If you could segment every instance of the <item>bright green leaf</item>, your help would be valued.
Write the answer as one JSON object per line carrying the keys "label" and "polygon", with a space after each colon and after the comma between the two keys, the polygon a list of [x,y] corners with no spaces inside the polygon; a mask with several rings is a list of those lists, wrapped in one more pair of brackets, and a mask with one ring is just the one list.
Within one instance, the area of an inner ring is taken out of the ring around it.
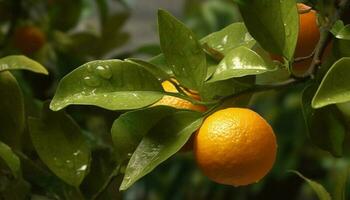
{"label": "bright green leaf", "polygon": [[265,62],[261,56],[255,52],[247,48],[248,47],[241,46],[230,51],[227,55],[218,65],[215,72],[212,76],[207,82],[212,82],[234,78],[241,77],[249,75],[255,75],[274,70],[276,66],[271,66],[265,63]]}
{"label": "bright green leaf", "polygon": [[39,63],[25,56],[19,55],[13,55],[11,56],[7,56],[0,59],[0,72],[6,70],[28,70],[33,72],[47,75],[49,73],[48,72],[45,67],[44,67]]}
{"label": "bright green leaf", "polygon": [[163,91],[160,83],[152,74],[142,67],[133,63],[117,60],[106,60],[104,61],[94,61],[87,63],[76,69],[62,79],[50,106],[51,110],[59,110],[69,105],[75,104],[86,105],[93,105],[112,110],[121,110],[142,108],[151,104],[159,100],[164,95],[160,92]]}
{"label": "bright green leaf", "polygon": [[333,65],[326,74],[323,79],[315,95],[312,100],[312,107],[316,108],[320,108],[332,104],[342,103],[350,101],[350,67],[349,69],[350,63],[350,58],[342,58],[333,64]]}
{"label": "bright green leaf", "polygon": [[48,109],[48,105],[45,105],[42,114],[41,118],[29,118],[29,129],[32,141],[33,144],[40,158],[48,167],[51,171],[68,184],[74,186],[79,186],[88,171],[90,159],[90,150],[82,135],[82,133],[79,127],[70,116],[66,115],[64,111],[54,112]]}
{"label": "bright green leaf", "polygon": [[178,151],[188,140],[193,132],[198,129],[202,122],[201,114],[193,111],[179,111],[171,115],[166,116],[161,120],[150,130],[148,134],[144,136],[131,158],[126,169],[124,178],[119,190],[125,190],[131,186],[136,181],[150,172],[156,167]]}
{"label": "bright green leaf", "polygon": [[245,25],[250,33],[259,43],[264,49],[272,53],[285,56],[288,60],[292,60],[297,41],[299,25],[299,17],[295,0],[278,0],[280,1],[272,0],[235,0],[239,6]]}
{"label": "bright green leaf", "polygon": [[251,48],[256,42],[248,32],[244,24],[245,23],[238,22],[232,24],[217,32],[215,32],[201,39],[200,42],[205,45],[207,45],[211,48],[223,54],[224,55],[228,54],[231,50],[240,46],[244,46],[248,48]]}
{"label": "bright green leaf", "polygon": [[7,144],[12,148],[17,149],[20,147],[22,133],[24,132],[25,124],[25,120],[24,101],[21,89],[17,81],[13,75],[9,71],[0,72],[0,119],[1,123],[0,128],[0,140]]}
{"label": "bright green leaf", "polygon": [[20,161],[16,154],[12,151],[10,147],[0,141],[0,157],[6,164],[12,172],[15,178],[19,178],[21,175]]}
{"label": "bright green leaf", "polygon": [[164,106],[158,106],[154,107],[133,111],[128,112],[122,115],[114,121],[111,131],[113,141],[116,151],[119,160],[129,159],[142,139],[155,124],[164,117],[173,113],[177,111],[175,108]]}
{"label": "bright green leaf", "polygon": [[331,31],[334,36],[339,39],[350,40],[350,26],[349,24],[345,26],[344,25],[342,21],[337,21],[334,26],[333,26]]}
{"label": "bright green leaf", "polygon": [[184,24],[179,21],[169,13],[163,10],[159,10],[158,15],[158,21],[160,42],[162,51],[168,64],[171,68],[177,79],[182,85],[188,88],[194,89],[198,91],[201,87],[207,75],[206,60],[205,54],[201,46],[195,36],[193,32],[187,28]]}
{"label": "bright green leaf", "polygon": [[312,180],[307,178],[297,171],[292,170],[291,172],[296,174],[297,175],[301,178],[305,180],[314,191],[317,195],[319,199],[320,200],[331,200],[331,196],[330,195],[323,186],[315,181]]}
{"label": "bright green leaf", "polygon": [[322,149],[328,151],[333,155],[338,157],[342,155],[344,142],[346,131],[346,125],[342,118],[342,116],[340,112],[335,105],[331,105],[318,109],[313,109],[311,106],[311,100],[313,95],[316,90],[314,86],[309,86],[303,91],[302,101],[302,105],[304,118],[307,126],[309,135],[313,143]]}

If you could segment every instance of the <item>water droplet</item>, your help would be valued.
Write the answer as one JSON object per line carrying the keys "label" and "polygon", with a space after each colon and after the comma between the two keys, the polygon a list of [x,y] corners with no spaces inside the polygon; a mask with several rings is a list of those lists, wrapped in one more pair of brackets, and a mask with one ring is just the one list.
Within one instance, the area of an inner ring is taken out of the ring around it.
{"label": "water droplet", "polygon": [[112,76],[112,72],[108,65],[104,66],[97,66],[96,69],[95,68],[97,74],[101,77],[105,79],[110,79]]}
{"label": "water droplet", "polygon": [[84,77],[84,82],[87,86],[92,87],[96,87],[100,85],[100,81],[97,77],[93,76],[88,76]]}
{"label": "water droplet", "polygon": [[89,72],[93,72],[94,69],[93,68],[91,65],[87,65],[87,71]]}
{"label": "water droplet", "polygon": [[72,154],[75,156],[78,156],[81,152],[82,151],[78,150]]}

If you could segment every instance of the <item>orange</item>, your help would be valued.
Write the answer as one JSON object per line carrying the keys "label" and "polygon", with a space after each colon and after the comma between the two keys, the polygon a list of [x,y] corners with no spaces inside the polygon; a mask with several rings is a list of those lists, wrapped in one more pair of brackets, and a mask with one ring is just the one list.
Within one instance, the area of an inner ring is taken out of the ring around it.
{"label": "orange", "polygon": [[[203,112],[207,109],[205,108],[207,107],[199,105],[195,105],[188,101],[183,99],[171,96],[164,96],[163,98],[153,105],[165,105],[173,107],[180,109],[185,109],[198,111]],[[167,92],[178,93],[178,91],[174,85],[169,81],[164,81],[162,84],[163,89]],[[198,94],[197,94],[193,91],[190,92],[192,93],[187,92],[185,93],[195,99],[200,100],[200,98]]]}
{"label": "orange", "polygon": [[[310,55],[313,51],[316,45],[320,38],[320,34],[319,29],[317,23],[317,15],[315,11],[310,9],[312,8],[303,4],[300,3],[296,5],[298,5],[298,9],[301,14],[299,14],[299,33],[294,58],[300,57],[304,57]],[[305,71],[310,65],[312,61],[312,57],[303,61],[295,63],[293,66],[295,71]]]}
{"label": "orange", "polygon": [[[320,38],[320,34],[319,29],[317,23],[317,16],[316,12],[306,5],[299,2],[297,5],[299,13],[299,30],[297,43],[294,56],[296,58],[309,56],[313,51],[316,45]],[[297,73],[301,73],[307,70],[310,65],[312,61],[312,57],[307,59],[293,64],[293,70]],[[272,58],[278,60],[282,62],[284,60],[279,56],[271,55]]]}
{"label": "orange", "polygon": [[274,132],[270,125],[258,114],[250,109],[242,108],[227,108],[216,112],[205,119],[201,127],[195,136],[194,145],[194,151],[197,164],[204,174],[214,181],[218,183],[236,186],[242,186],[257,182],[267,174],[272,167],[275,161],[277,146]]}
{"label": "orange", "polygon": [[14,43],[16,47],[24,53],[27,54],[31,54],[41,49],[45,43],[46,42],[46,38],[43,32],[37,27],[27,25],[29,26],[23,26],[16,29],[14,35]]}

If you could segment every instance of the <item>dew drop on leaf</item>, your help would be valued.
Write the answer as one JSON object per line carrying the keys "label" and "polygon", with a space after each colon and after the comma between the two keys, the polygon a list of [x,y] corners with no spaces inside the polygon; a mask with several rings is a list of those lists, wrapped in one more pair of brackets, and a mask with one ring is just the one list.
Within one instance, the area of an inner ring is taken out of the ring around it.
{"label": "dew drop on leaf", "polygon": [[100,85],[100,81],[97,77],[93,76],[88,76],[84,77],[84,82],[87,86],[92,87],[96,87]]}
{"label": "dew drop on leaf", "polygon": [[96,69],[95,68],[97,74],[101,77],[105,79],[110,79],[112,76],[112,72],[109,66],[107,65],[105,66],[97,66]]}

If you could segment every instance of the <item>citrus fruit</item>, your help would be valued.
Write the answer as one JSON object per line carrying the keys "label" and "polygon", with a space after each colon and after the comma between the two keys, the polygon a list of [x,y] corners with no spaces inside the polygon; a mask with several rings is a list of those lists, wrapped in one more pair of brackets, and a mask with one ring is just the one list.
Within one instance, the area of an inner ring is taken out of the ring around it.
{"label": "citrus fruit", "polygon": [[46,41],[46,39],[44,33],[38,27],[32,26],[26,25],[28,26],[23,26],[16,29],[14,35],[14,43],[17,48],[22,52],[26,54],[31,54],[37,51],[42,48]]}
{"label": "citrus fruit", "polygon": [[[299,14],[299,30],[297,42],[294,57],[296,58],[301,57],[305,57],[311,55],[318,41],[319,41],[320,35],[319,29],[317,23],[317,13],[308,6],[299,2],[297,5]],[[293,70],[297,73],[302,73],[307,70],[310,65],[312,61],[312,57],[301,61],[293,63]],[[281,56],[275,55],[271,55],[272,59],[278,60],[282,62],[283,60]]]}
{"label": "citrus fruit", "polygon": [[247,185],[258,181],[267,174],[272,167],[275,161],[277,146],[274,132],[270,125],[258,114],[250,109],[242,108],[227,108],[216,112],[206,118],[196,135],[194,141],[194,152],[197,164],[204,174],[214,181],[218,183],[237,186]]}
{"label": "citrus fruit", "polygon": [[[171,96],[164,96],[163,98],[153,105],[165,105],[173,107],[180,109],[185,109],[198,111],[203,112],[207,109],[205,108],[207,107],[199,105],[195,105],[188,101],[183,99]],[[163,88],[166,92],[178,93],[178,91],[174,85],[169,81],[165,81],[161,83]],[[190,92],[192,93],[188,92],[185,93],[195,99],[200,100],[200,98],[198,94],[195,93],[197,92],[192,91]]]}

